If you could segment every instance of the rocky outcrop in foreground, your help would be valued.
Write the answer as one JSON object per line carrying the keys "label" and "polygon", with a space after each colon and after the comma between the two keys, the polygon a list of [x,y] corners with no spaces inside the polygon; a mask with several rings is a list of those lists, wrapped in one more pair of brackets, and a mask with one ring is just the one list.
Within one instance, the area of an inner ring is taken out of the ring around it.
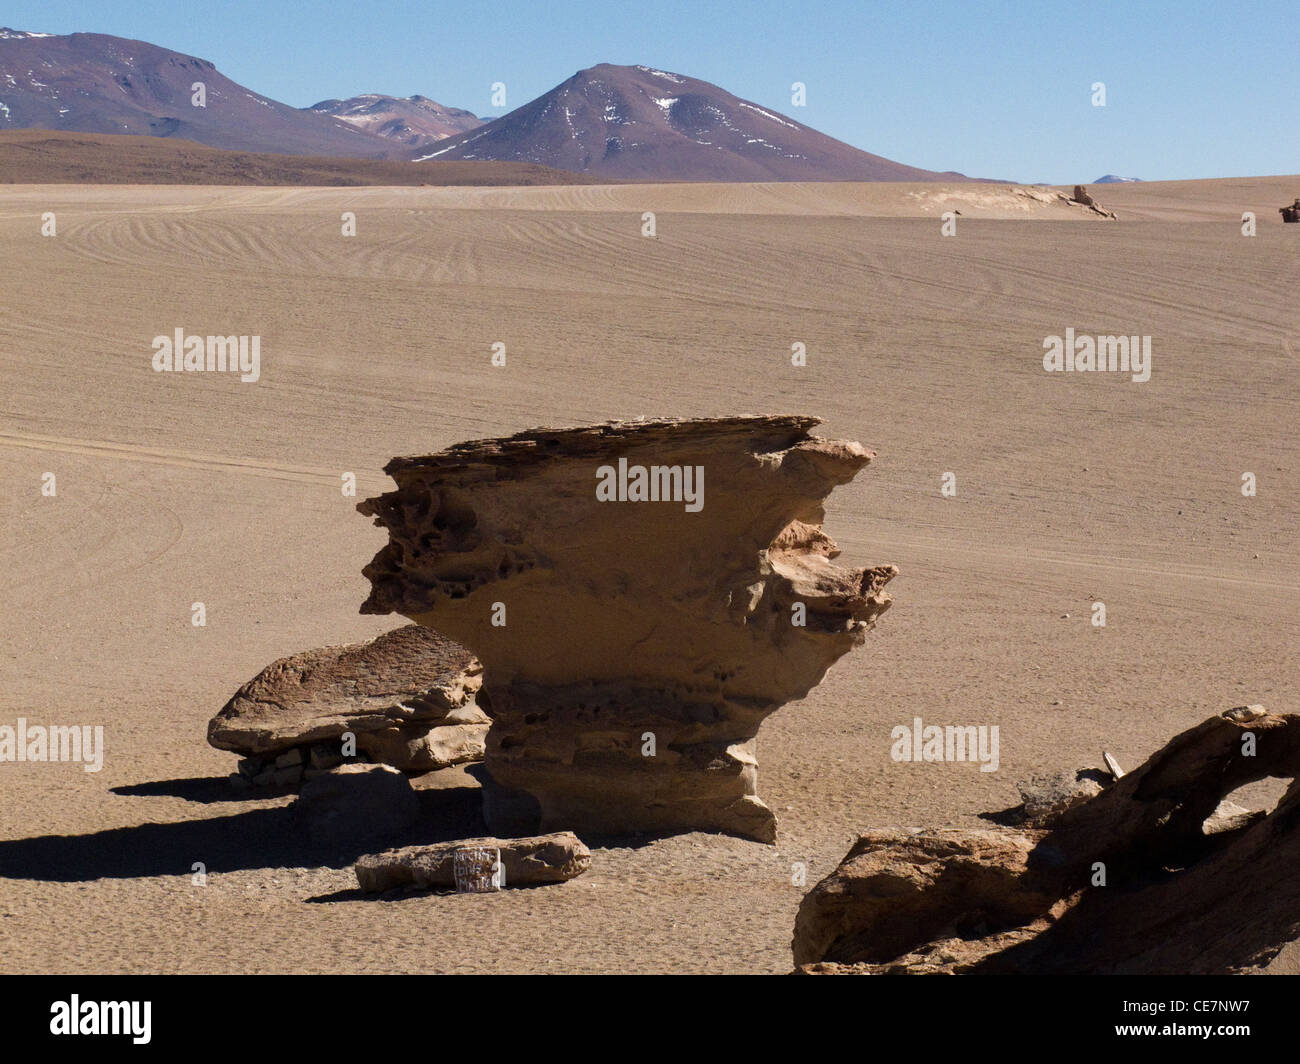
{"label": "rocky outcrop in foreground", "polygon": [[355,736],[358,756],[414,774],[481,759],[489,721],[474,700],[481,681],[479,664],[469,651],[428,628],[410,624],[364,643],[316,649],[276,661],[239,689],[207,726],[210,745],[244,755],[239,774],[252,784],[286,787],[344,762],[341,738],[348,732]]}
{"label": "rocky outcrop in foreground", "polygon": [[405,847],[359,858],[355,867],[359,888],[365,892],[381,892],[400,887],[421,888],[464,888],[457,878],[457,855],[497,854],[501,869],[496,887],[527,886],[567,881],[587,871],[591,863],[591,852],[573,833],[565,831],[537,837],[512,839],[480,838],[422,846]]}
{"label": "rocky outcrop in foreground", "polygon": [[833,541],[821,530],[824,499],[835,486],[848,482],[874,456],[858,444],[811,437],[815,417],[773,416],[613,423],[578,429],[539,429],[507,438],[465,443],[426,457],[393,459],[385,468],[398,488],[357,506],[389,533],[389,541],[364,571],[373,587],[362,613],[397,613],[444,633],[471,649],[484,665],[480,703],[492,720],[485,751],[485,815],[492,830],[508,835],[563,829],[597,833],[721,831],[771,842],[776,819],[756,794],[755,737],[762,720],[786,702],[804,697],[836,659],[858,644],[891,602],[883,590],[896,568],[839,568]]}
{"label": "rocky outcrop in foreground", "polygon": [[[805,897],[799,909],[793,942],[794,960],[801,971],[814,973],[1229,974],[1259,970],[1300,932],[1300,781],[1300,715],[1272,715],[1256,705],[1230,710],[1175,737],[1141,766],[1094,793],[1096,780],[1081,772],[1076,782],[1032,787],[1020,817],[1037,828],[975,830],[875,831],[861,837],[836,870]],[[1251,813],[1223,800],[1237,788],[1269,776],[1293,780],[1272,813]]]}

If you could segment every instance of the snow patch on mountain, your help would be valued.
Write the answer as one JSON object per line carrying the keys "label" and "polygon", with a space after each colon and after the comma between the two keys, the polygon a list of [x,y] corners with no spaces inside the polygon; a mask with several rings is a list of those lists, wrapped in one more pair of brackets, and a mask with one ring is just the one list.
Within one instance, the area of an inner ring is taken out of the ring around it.
{"label": "snow patch on mountain", "polygon": [[758,113],[791,129],[799,129],[799,126],[757,106],[743,101],[739,101],[741,106]]}
{"label": "snow patch on mountain", "polygon": [[[452,145],[429,154],[417,158],[413,161],[418,162],[434,158],[451,150],[459,145]],[[486,136],[487,131],[485,131],[477,134],[460,143],[459,147]]]}
{"label": "snow patch on mountain", "polygon": [[684,83],[685,79],[678,75],[641,65],[639,65],[634,68],[656,77],[662,78],[677,83]]}

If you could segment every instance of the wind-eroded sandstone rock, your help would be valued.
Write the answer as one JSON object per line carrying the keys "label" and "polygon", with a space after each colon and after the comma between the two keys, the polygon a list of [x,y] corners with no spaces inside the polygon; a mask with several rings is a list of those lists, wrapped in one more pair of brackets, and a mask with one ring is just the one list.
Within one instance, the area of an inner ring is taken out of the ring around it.
{"label": "wind-eroded sandstone rock", "polygon": [[364,892],[380,892],[403,886],[422,888],[456,886],[455,857],[458,852],[466,850],[498,851],[505,887],[556,883],[575,878],[590,868],[591,852],[573,833],[565,831],[537,837],[513,839],[481,838],[389,850],[382,853],[360,857],[355,866],[359,887]]}
{"label": "wind-eroded sandstone rock", "polygon": [[208,724],[208,742],[216,748],[233,751],[270,766],[294,759],[286,754],[300,748],[317,747],[294,762],[309,766],[317,763],[324,743],[338,749],[340,736],[349,731],[356,736],[357,749],[372,760],[413,773],[481,759],[489,720],[474,702],[481,680],[480,667],[471,652],[426,627],[410,624],[364,643],[315,649],[276,661],[243,686]]}
{"label": "wind-eroded sandstone rock", "polygon": [[[861,837],[837,869],[805,896],[798,913],[793,943],[795,965],[807,973],[1231,974],[1258,970],[1300,933],[1300,769],[1300,715],[1277,716],[1255,706],[1232,709],[1177,736],[1136,770],[1124,774],[1092,796],[1057,786],[1051,811],[1029,816],[1036,829],[875,831]],[[1236,789],[1269,776],[1293,781],[1273,812],[1248,812],[1225,798]]]}
{"label": "wind-eroded sandstone rock", "polygon": [[[824,497],[852,478],[873,456],[859,445],[809,436],[815,417],[775,416],[615,423],[575,429],[538,429],[507,438],[464,443],[428,457],[394,459],[385,467],[397,489],[359,504],[391,537],[365,571],[373,587],[362,613],[398,613],[443,632],[469,647],[484,664],[481,704],[492,720],[485,755],[485,815],[493,830],[514,834],[561,828],[607,833],[713,830],[773,841],[776,819],[756,795],[755,736],[762,720],[785,702],[805,696],[837,658],[858,644],[891,600],[881,589],[898,572],[892,566],[853,570],[832,564],[838,549],[821,530]],[[644,484],[658,501],[639,501]]]}

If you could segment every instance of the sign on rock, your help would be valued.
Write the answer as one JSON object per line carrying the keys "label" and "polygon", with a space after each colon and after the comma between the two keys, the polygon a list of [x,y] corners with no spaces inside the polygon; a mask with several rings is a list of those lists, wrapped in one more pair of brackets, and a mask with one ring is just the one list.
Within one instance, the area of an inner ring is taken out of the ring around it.
{"label": "sign on rock", "polygon": [[501,862],[499,848],[468,847],[456,850],[452,858],[456,892],[472,892],[477,893],[499,891],[504,885],[504,868]]}

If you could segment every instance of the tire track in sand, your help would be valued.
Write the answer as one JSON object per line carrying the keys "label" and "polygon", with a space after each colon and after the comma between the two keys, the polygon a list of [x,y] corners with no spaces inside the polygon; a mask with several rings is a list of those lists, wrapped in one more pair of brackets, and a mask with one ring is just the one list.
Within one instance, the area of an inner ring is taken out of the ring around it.
{"label": "tire track in sand", "polygon": [[[336,489],[340,484],[341,469],[287,465],[229,456],[213,456],[190,452],[111,442],[0,431],[0,446],[10,446],[211,471],[242,474],[303,483],[327,484]],[[357,492],[380,493],[392,487],[381,477],[357,474]]]}

